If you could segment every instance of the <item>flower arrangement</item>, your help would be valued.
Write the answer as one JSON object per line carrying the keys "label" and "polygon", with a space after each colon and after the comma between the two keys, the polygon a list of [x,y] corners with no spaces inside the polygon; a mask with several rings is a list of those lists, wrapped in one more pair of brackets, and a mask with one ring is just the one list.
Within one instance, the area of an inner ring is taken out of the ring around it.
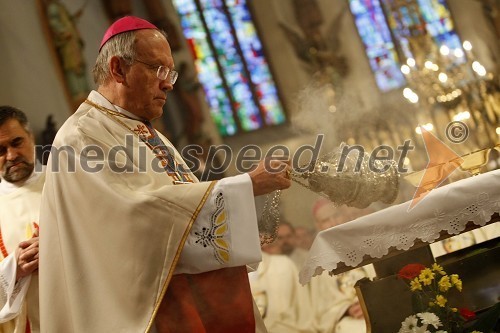
{"label": "flower arrangement", "polygon": [[462,282],[457,274],[448,275],[439,264],[435,263],[429,268],[421,264],[408,264],[399,271],[398,277],[404,280],[409,286],[412,293],[414,307],[417,313],[406,318],[402,323],[399,333],[463,333],[467,332],[474,333],[482,333],[478,331],[466,331],[463,325],[467,322],[475,319],[475,313],[465,308],[460,309],[450,306],[447,295],[452,290],[462,291]]}

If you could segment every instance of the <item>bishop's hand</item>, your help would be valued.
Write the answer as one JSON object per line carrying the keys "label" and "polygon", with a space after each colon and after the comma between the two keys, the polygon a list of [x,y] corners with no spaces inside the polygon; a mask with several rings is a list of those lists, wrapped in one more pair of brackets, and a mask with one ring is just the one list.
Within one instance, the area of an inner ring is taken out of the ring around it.
{"label": "bishop's hand", "polygon": [[289,188],[291,185],[290,173],[291,173],[291,164],[289,159],[285,157],[268,157],[268,158],[261,160],[253,170],[249,172],[250,177],[252,181],[254,196],[263,195],[278,190]]}

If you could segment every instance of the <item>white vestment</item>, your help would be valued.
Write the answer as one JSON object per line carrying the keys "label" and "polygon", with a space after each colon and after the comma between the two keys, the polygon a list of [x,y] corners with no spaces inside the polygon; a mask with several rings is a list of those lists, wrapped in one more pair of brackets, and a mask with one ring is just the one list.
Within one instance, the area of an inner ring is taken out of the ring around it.
{"label": "white vestment", "polygon": [[301,270],[303,265],[306,261],[308,259],[309,253],[309,252],[303,249],[299,248],[294,248],[294,250],[290,253],[289,258],[293,261],[296,266],[297,270],[299,271]]}
{"label": "white vestment", "polygon": [[[189,173],[195,184],[173,185],[173,180],[159,165],[158,157],[136,135],[151,135],[140,121],[103,112],[103,108],[118,110],[97,92],[92,91],[88,99],[101,109],[85,103],[61,127],[54,142],[54,147],[67,153],[52,151],[48,165],[40,219],[44,226],[40,236],[40,300],[42,332],[89,333],[147,332],[155,330],[155,317],[173,274],[182,273],[198,273],[255,263],[261,260],[260,247],[251,180],[247,174],[212,182],[199,182]],[[164,143],[171,148],[177,164],[184,164],[181,157],[164,136],[160,136]]]}
{"label": "white vestment", "polygon": [[312,325],[312,315],[309,296],[306,286],[301,286],[298,280],[298,271],[293,263],[287,256],[281,255],[274,255],[263,253],[261,262],[256,272],[249,273],[252,293],[269,333],[283,333],[314,332]]}
{"label": "white vestment", "polygon": [[21,187],[9,183],[4,180],[0,183],[0,244],[1,251],[0,256],[1,260],[0,265],[0,333],[25,333],[28,322],[31,332],[39,332],[38,289],[38,271],[21,279],[16,283],[17,264],[15,252],[21,242],[32,237],[38,227],[40,203],[42,190],[45,178],[43,174],[33,173],[30,177]]}
{"label": "white vestment", "polygon": [[470,246],[479,243],[495,238],[500,237],[500,223],[496,222],[455,236],[430,244],[430,247],[435,258]]}
{"label": "white vestment", "polygon": [[324,333],[362,333],[366,332],[366,323],[364,319],[358,319],[348,316],[347,312],[350,306],[358,302],[354,286],[357,281],[366,277],[371,278],[375,276],[375,272],[372,264],[367,266],[359,267],[338,275],[330,276],[326,272],[314,278],[309,282],[311,293],[312,306],[315,314],[315,325],[317,332]]}

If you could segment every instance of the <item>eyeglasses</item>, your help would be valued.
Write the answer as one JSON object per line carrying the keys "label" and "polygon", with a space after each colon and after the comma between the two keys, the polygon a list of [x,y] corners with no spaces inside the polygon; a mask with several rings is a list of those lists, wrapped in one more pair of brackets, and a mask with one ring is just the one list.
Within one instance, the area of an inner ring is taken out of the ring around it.
{"label": "eyeglasses", "polygon": [[159,65],[161,66],[154,65],[135,59],[134,61],[141,63],[148,66],[152,68],[157,68],[157,72],[156,74],[159,80],[166,80],[172,85],[174,85],[178,77],[178,72],[165,66]]}

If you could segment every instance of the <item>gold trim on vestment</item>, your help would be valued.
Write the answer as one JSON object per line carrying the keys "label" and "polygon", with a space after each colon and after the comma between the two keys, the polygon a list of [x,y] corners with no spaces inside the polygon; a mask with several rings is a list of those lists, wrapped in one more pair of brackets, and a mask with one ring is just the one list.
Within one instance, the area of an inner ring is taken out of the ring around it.
{"label": "gold trim on vestment", "polygon": [[[117,111],[110,109],[95,103],[87,99],[83,102],[89,105],[104,113],[109,118],[117,123],[126,129],[139,138],[139,140],[143,143],[150,149],[157,159],[161,160],[159,156],[155,153],[155,148],[147,141],[142,139],[138,133],[125,123],[116,117],[121,117],[143,123],[141,120],[135,119]],[[193,183],[190,175],[183,171],[184,173],[184,177],[177,171],[179,164],[175,155],[175,153],[172,158],[174,165],[174,172],[168,172],[165,170],[167,175],[171,178],[174,185],[186,184]],[[156,132],[154,135],[158,136],[159,140],[163,141]],[[191,181],[182,181],[186,178]],[[154,127],[152,130],[155,131]]]}
{"label": "gold trim on vestment", "polygon": [[160,305],[167,290],[168,286],[181,253],[185,242],[191,230],[193,224],[211,192],[217,181],[212,181],[193,214],[191,218],[184,234],[182,238],[171,266],[164,284],[161,291],[160,296],[154,308],[151,318],[145,331],[145,333],[148,333],[151,328],[153,324]]}
{"label": "gold trim on vestment", "polygon": [[[164,284],[160,293],[160,296],[155,304],[153,312],[146,328],[145,333],[148,333],[151,329],[161,303],[166,292],[182,250],[191,230],[193,224],[217,181],[212,181],[209,186],[196,209],[193,213],[186,229],[182,237],[176,253],[174,257]],[[129,117],[117,111],[109,109],[103,106],[97,104],[87,99],[86,98],[85,103],[97,109],[105,114],[110,118],[118,123],[128,130],[137,135],[128,125],[115,117],[121,117],[137,121],[141,121]],[[182,182],[177,182],[177,184],[182,184]],[[192,185],[196,183],[188,183]]]}
{"label": "gold trim on vestment", "polygon": [[116,116],[140,122],[142,120],[132,118],[125,115],[124,114],[114,110],[105,107],[95,103],[87,99],[83,102],[95,108],[109,116],[109,118],[110,118],[118,123],[131,132],[135,134],[136,134],[129,126],[120,120],[116,118],[113,117],[117,117]]}

